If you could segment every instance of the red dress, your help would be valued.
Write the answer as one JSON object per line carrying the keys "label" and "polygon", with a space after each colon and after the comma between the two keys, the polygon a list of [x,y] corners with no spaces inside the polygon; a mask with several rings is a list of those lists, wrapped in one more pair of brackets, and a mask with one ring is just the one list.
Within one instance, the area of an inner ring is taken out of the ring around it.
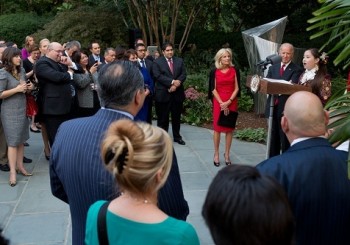
{"label": "red dress", "polygon": [[[235,83],[236,71],[234,67],[230,67],[228,71],[224,73],[220,70],[218,68],[215,72],[216,86],[216,90],[218,93],[220,97],[223,102],[228,101],[231,96],[233,92],[235,89]],[[234,130],[231,128],[224,127],[217,125],[217,123],[219,116],[221,110],[219,102],[214,98],[213,99],[213,127],[214,131],[219,132],[230,132]],[[238,101],[237,96],[232,102],[229,107],[230,112],[231,111],[237,111],[238,107]]]}

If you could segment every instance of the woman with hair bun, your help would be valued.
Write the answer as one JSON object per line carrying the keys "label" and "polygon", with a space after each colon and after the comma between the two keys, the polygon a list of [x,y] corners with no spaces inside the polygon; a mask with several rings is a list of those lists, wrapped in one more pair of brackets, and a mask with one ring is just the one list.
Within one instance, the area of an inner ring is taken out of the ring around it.
{"label": "woman with hair bun", "polygon": [[[170,217],[158,208],[157,203],[158,191],[164,184],[169,174],[172,164],[173,151],[171,139],[163,129],[141,122],[134,122],[130,120],[119,120],[110,126],[102,143],[101,151],[103,161],[110,172],[115,176],[120,192],[120,196],[109,203],[105,201],[98,201],[90,207],[87,218],[85,244],[107,244],[100,238],[103,233],[110,244],[144,244],[146,240],[148,244],[199,244],[198,237],[193,227],[188,223]],[[101,222],[106,225],[107,232],[101,232],[97,224]],[[100,216],[99,212],[107,205],[107,211]]]}
{"label": "woman with hair bun", "polygon": [[304,53],[303,60],[303,64],[305,71],[301,75],[299,80],[299,84],[312,88],[312,92],[317,95],[320,99],[323,105],[325,105],[331,95],[331,80],[330,76],[327,72],[327,68],[326,65],[328,60],[328,56],[324,53],[320,54],[318,49],[314,48],[309,48]]}

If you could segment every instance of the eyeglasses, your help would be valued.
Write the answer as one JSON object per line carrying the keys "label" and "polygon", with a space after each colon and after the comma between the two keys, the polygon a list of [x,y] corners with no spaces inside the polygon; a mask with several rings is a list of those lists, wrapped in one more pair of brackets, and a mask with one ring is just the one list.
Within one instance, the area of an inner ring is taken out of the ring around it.
{"label": "eyeglasses", "polygon": [[63,53],[65,51],[63,50],[59,50],[51,49],[54,51],[58,53]]}

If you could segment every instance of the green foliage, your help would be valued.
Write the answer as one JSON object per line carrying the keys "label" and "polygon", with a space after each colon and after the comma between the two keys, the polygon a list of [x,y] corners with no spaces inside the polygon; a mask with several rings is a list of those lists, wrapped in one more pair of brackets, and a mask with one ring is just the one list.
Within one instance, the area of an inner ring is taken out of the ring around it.
{"label": "green foliage", "polygon": [[246,86],[246,82],[247,76],[250,72],[247,70],[240,70],[240,82],[239,80],[240,86],[240,96],[238,99],[238,107],[239,111],[243,111],[250,112],[253,110],[254,105],[254,101],[253,96],[251,92]]}
{"label": "green foliage", "polygon": [[332,76],[331,82],[332,88],[331,86],[332,92],[332,94],[336,93],[338,91],[342,91],[344,92],[346,88],[347,82],[347,80],[341,75],[337,75],[333,77]]}
{"label": "green foliage", "polygon": [[[36,33],[35,35],[38,39],[47,38],[51,41],[57,41],[63,43],[72,40],[77,40],[81,42],[83,49],[86,49],[91,41],[96,40],[100,43],[102,50],[107,47],[115,47],[118,45],[125,45],[127,42],[127,33],[128,33],[119,17],[112,11],[95,6],[93,7],[82,7],[72,10],[66,10],[63,12],[58,13],[53,21],[44,26],[45,29]],[[102,14],[95,14],[97,13],[104,13]]]}
{"label": "green foliage", "polygon": [[200,72],[192,74],[188,74],[187,77],[185,84],[185,89],[192,87],[199,91],[200,92],[207,93],[208,89],[208,76],[209,72],[205,70],[203,70]]}
{"label": "green foliage", "polygon": [[0,36],[7,41],[12,41],[18,45],[18,48],[22,46],[24,42],[25,36],[33,34],[37,30],[43,27],[45,23],[51,20],[53,18],[50,16],[39,16],[35,14],[31,13],[17,13],[19,14],[14,14],[0,15],[0,21],[1,25],[0,32]]}
{"label": "green foliage", "polygon": [[207,95],[203,93],[202,93],[195,99],[191,99],[187,98],[184,102],[184,112],[182,115],[182,121],[188,124],[193,125],[200,126],[206,123],[207,123],[211,122],[212,118],[212,107],[211,102],[207,99]]}
{"label": "green foliage", "polygon": [[246,88],[241,86],[241,95],[238,99],[238,105],[239,111],[243,111],[250,112],[253,110],[254,105],[254,101],[251,95],[252,94],[248,92]]}
{"label": "green foliage", "polygon": [[234,137],[241,140],[250,142],[265,143],[266,141],[267,134],[266,130],[262,128],[254,129],[250,128],[246,128],[246,129],[239,130],[235,130],[234,133]]}
{"label": "green foliage", "polygon": [[350,65],[350,26],[349,22],[350,18],[350,4],[349,0],[319,0],[319,2],[323,4],[317,11],[313,12],[314,17],[308,20],[308,23],[313,24],[307,28],[308,31],[312,30],[316,30],[317,32],[311,36],[311,39],[318,38],[324,36],[329,37],[328,42],[327,40],[321,48],[322,50],[326,47],[330,48],[329,53],[335,52],[337,56],[334,61],[334,63],[336,66],[343,62],[344,64],[344,69]]}
{"label": "green foliage", "polygon": [[63,3],[61,6],[57,7],[57,10],[64,12],[63,11],[71,10],[73,7],[73,5],[69,3]]}
{"label": "green foliage", "polygon": [[207,68],[214,64],[214,57],[216,53],[223,45],[228,46],[232,49],[233,53],[233,59],[236,66],[240,68],[248,66],[248,62],[247,57],[245,50],[241,32],[234,32],[228,33],[216,31],[208,31],[204,29],[200,28],[192,31],[187,43],[191,45],[195,45],[197,48],[191,48],[196,49],[191,54],[194,61],[190,63],[196,64],[197,63],[202,65]]}

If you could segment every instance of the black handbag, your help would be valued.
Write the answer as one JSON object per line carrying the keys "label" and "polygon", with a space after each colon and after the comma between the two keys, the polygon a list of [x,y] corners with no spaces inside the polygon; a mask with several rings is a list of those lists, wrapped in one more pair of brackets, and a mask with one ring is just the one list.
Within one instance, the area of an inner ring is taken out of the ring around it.
{"label": "black handbag", "polygon": [[228,115],[226,115],[225,116],[224,111],[221,111],[219,116],[218,123],[216,123],[220,126],[231,128],[235,128],[236,127],[236,123],[238,115],[238,112],[234,111],[230,111]]}

